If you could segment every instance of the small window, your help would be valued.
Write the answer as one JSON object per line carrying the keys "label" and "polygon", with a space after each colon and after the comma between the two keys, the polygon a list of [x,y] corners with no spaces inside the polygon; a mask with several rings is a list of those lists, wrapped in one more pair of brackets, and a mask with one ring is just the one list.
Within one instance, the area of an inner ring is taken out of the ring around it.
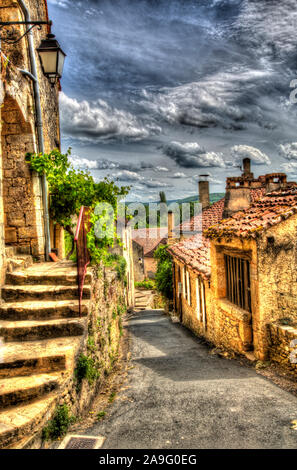
{"label": "small window", "polygon": [[226,296],[229,301],[243,309],[251,312],[251,299],[250,276],[250,265],[249,260],[238,257],[227,255],[225,255],[226,287]]}

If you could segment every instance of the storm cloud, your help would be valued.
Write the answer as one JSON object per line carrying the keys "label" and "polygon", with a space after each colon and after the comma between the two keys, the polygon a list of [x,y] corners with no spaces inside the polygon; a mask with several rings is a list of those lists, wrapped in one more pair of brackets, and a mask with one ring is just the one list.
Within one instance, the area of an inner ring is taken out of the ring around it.
{"label": "storm cloud", "polygon": [[213,152],[206,152],[204,148],[200,146],[198,142],[189,142],[185,143],[177,142],[171,142],[171,143],[163,147],[163,153],[167,156],[175,161],[179,166],[187,168],[212,167],[225,167],[224,162],[222,156]]}
{"label": "storm cloud", "polygon": [[[297,161],[296,127],[297,119],[297,104],[289,103],[290,81],[296,78],[297,48],[297,6],[295,0],[188,0],[159,0],[88,0],[73,2],[66,0],[48,0],[50,16],[54,23],[54,31],[67,55],[62,83],[61,106],[61,124],[64,146],[71,145],[78,162],[99,177],[111,172],[132,171],[142,178],[137,182],[144,198],[153,196],[148,190],[158,190],[158,184],[168,185],[168,198],[186,194],[186,187],[191,189],[193,168],[212,168],[212,184],[215,191],[224,190],[224,177],[239,173],[237,167],[241,159],[248,156],[255,166],[254,172],[270,172],[271,168],[294,170],[293,166],[283,166]],[[190,184],[185,184],[184,178],[175,174],[184,174]]]}

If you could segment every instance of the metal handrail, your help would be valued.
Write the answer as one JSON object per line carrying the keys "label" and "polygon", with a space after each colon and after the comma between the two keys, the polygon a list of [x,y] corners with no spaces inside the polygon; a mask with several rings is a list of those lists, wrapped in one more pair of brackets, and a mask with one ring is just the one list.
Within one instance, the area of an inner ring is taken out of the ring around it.
{"label": "metal handrail", "polygon": [[83,292],[85,278],[88,266],[90,262],[90,258],[89,253],[87,247],[87,233],[89,222],[88,212],[88,208],[82,206],[79,214],[74,241],[76,246],[77,266],[78,285],[79,305],[79,315],[81,316]]}

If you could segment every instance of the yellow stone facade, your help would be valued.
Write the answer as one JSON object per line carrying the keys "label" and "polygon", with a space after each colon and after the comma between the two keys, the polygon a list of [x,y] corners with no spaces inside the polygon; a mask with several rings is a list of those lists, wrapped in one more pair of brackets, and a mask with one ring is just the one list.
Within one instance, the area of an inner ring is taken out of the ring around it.
{"label": "yellow stone facade", "polygon": [[[237,237],[230,239],[211,240],[210,252],[211,270],[211,275],[209,279],[203,278],[189,266],[182,263],[180,259],[173,257],[174,263],[174,307],[184,325],[188,327],[198,335],[204,337],[217,346],[221,346],[241,354],[252,350],[256,359],[264,361],[270,359],[289,364],[290,346],[290,341],[297,337],[297,329],[289,326],[287,328],[274,326],[280,319],[292,318],[297,321],[297,284],[296,280],[297,264],[297,215],[296,214],[263,232],[257,239],[241,239]],[[250,272],[251,312],[244,310],[226,299],[226,278],[224,254],[234,255],[249,260],[250,266]],[[205,310],[201,312],[201,289],[197,291],[197,282],[203,283]],[[284,345],[285,329],[287,330],[287,345]],[[277,330],[279,338],[278,345],[276,345]],[[290,367],[297,371],[295,364]]]}
{"label": "yellow stone facade", "polygon": [[[25,153],[39,151],[37,127],[35,112],[34,88],[31,79],[23,75],[21,70],[31,71],[31,65],[28,46],[28,36],[16,44],[10,45],[2,42],[1,46],[2,60],[2,68],[0,90],[0,109],[1,131],[0,151],[1,153],[0,172],[0,281],[3,282],[6,267],[5,246],[14,246],[22,253],[31,255],[40,260],[44,258],[44,223],[41,182],[39,176],[28,169],[28,165],[25,161]],[[40,92],[44,142],[44,151],[48,152],[60,146],[59,113],[58,101],[59,85],[52,87],[47,79],[43,74],[36,49],[48,33],[48,28],[45,24],[41,29],[35,28],[32,33]],[[0,21],[24,21],[24,16],[18,0],[1,0],[0,11]],[[47,21],[47,9],[45,0],[25,0],[25,4],[29,11],[32,20]],[[26,26],[14,26],[17,36],[24,34]]]}

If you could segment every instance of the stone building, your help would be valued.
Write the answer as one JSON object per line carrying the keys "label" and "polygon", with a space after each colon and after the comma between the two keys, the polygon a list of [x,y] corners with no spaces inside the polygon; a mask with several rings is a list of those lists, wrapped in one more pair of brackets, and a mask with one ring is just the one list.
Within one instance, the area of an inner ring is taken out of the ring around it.
{"label": "stone building", "polygon": [[[174,305],[183,323],[199,335],[204,336],[213,343],[260,360],[271,358],[285,364],[292,369],[296,370],[295,364],[290,364],[290,342],[297,337],[296,279],[297,247],[296,241],[297,227],[297,190],[296,183],[288,183],[283,173],[265,175],[255,179],[249,169],[249,162],[245,162],[245,171],[241,177],[227,178],[227,184],[224,204],[220,203],[220,210],[214,205],[202,210],[202,222],[203,232],[169,247],[174,261]],[[236,199],[238,193],[238,209],[236,212]],[[228,218],[222,219],[227,214]]]}
{"label": "stone building", "polygon": [[[26,152],[40,152],[40,127],[43,136],[45,153],[60,147],[60,134],[58,100],[59,88],[59,83],[52,87],[48,80],[43,74],[39,58],[36,50],[49,31],[48,26],[44,25],[39,29],[34,27],[33,32],[14,44],[8,44],[2,41],[1,48],[0,118],[1,122],[0,199],[0,269],[1,283],[3,283],[7,264],[7,257],[16,252],[23,255],[31,255],[38,260],[43,260],[45,252],[45,238],[42,183],[39,176],[30,170],[25,160]],[[0,7],[0,21],[24,21],[28,13],[32,20],[48,21],[46,0],[28,0],[24,1],[10,0],[2,0]],[[38,79],[41,105],[41,113],[40,120],[36,116],[36,86],[29,76],[21,71],[34,72],[35,66]],[[27,25],[18,25],[14,27],[13,37],[17,38],[26,32]],[[60,243],[60,233],[55,233],[52,227],[52,246]],[[15,247],[7,251],[5,247]],[[2,29],[3,36],[7,28]]]}
{"label": "stone building", "polygon": [[157,267],[157,262],[154,257],[154,253],[159,246],[167,244],[168,240],[168,227],[159,227],[161,228],[143,229],[137,229],[133,231],[133,241],[134,263],[135,280],[140,281],[146,278],[154,279]]}

